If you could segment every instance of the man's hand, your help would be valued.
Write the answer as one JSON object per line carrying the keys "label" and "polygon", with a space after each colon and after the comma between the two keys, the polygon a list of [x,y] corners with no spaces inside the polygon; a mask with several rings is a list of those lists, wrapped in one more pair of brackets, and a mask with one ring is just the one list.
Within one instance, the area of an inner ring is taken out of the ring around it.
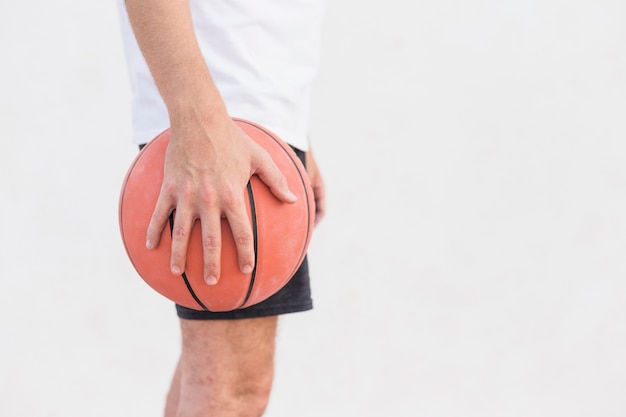
{"label": "man's hand", "polygon": [[229,223],[238,252],[238,263],[243,273],[250,273],[254,266],[253,236],[245,205],[244,193],[250,177],[256,173],[279,200],[289,203],[294,202],[296,198],[289,190],[285,179],[266,151],[241,131],[229,117],[223,116],[216,121],[207,125],[188,120],[172,125],[170,143],[166,151],[163,181],[160,194],[147,233],[147,245],[149,249],[156,247],[172,211],[176,211],[172,234],[171,270],[176,274],[184,273],[189,236],[196,219],[201,222],[204,269],[204,279],[209,286],[217,283],[220,275],[221,241],[221,220],[224,216]]}

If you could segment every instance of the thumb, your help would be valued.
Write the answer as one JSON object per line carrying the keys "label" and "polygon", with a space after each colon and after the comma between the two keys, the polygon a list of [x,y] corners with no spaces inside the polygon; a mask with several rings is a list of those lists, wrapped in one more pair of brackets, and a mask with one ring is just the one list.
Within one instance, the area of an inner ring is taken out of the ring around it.
{"label": "thumb", "polygon": [[297,201],[297,197],[289,188],[286,179],[284,175],[275,164],[267,152],[260,159],[260,163],[255,173],[265,184],[270,190],[275,197],[284,202],[289,203],[293,203]]}

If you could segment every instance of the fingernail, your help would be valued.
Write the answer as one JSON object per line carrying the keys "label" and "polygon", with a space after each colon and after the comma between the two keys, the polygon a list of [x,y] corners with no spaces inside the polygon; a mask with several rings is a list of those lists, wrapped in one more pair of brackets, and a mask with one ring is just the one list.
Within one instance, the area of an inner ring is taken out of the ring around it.
{"label": "fingernail", "polygon": [[172,273],[176,274],[180,274],[181,272],[181,268],[177,265],[172,265],[171,269]]}
{"label": "fingernail", "polygon": [[217,284],[217,277],[211,275],[211,276],[206,277],[205,281],[207,285],[213,285]]}
{"label": "fingernail", "polygon": [[247,274],[251,273],[253,269],[251,265],[244,265],[242,268],[242,272],[245,274]]}
{"label": "fingernail", "polygon": [[289,198],[293,201],[296,201],[297,200],[297,196],[292,192],[289,189],[288,194]]}
{"label": "fingernail", "polygon": [[146,243],[146,248],[149,249],[153,249],[153,245],[151,241],[149,240],[147,240]]}

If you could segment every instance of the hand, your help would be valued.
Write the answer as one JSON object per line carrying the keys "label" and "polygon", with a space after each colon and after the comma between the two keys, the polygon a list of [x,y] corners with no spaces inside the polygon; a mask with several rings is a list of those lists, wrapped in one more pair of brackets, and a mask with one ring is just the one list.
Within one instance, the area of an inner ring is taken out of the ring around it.
{"label": "hand", "polygon": [[314,199],[316,204],[315,213],[315,225],[318,225],[319,223],[325,215],[326,209],[325,186],[318,167],[311,150],[306,153],[306,163],[307,171],[309,175],[314,195]]}
{"label": "hand", "polygon": [[265,183],[279,200],[290,204],[297,199],[288,188],[286,180],[267,152],[241,131],[229,117],[224,116],[207,126],[198,122],[172,123],[170,141],[165,156],[164,177],[160,193],[147,233],[147,248],[155,248],[159,243],[160,237],[172,211],[176,210],[172,234],[171,270],[175,275],[184,273],[189,238],[194,222],[199,219],[201,224],[204,265],[204,279],[209,286],[216,284],[220,276],[221,242],[221,220],[224,216],[229,223],[237,249],[239,267],[244,274],[252,272],[254,264],[253,236],[245,205],[244,193],[250,177],[255,174]]}

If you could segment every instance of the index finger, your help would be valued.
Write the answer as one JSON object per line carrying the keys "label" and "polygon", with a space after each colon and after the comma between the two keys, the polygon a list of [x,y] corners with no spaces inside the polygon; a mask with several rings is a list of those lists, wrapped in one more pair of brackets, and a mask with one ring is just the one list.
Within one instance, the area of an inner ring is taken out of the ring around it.
{"label": "index finger", "polygon": [[169,217],[173,210],[173,202],[169,195],[162,192],[159,196],[146,233],[146,247],[149,249],[154,249],[159,245],[162,234]]}

